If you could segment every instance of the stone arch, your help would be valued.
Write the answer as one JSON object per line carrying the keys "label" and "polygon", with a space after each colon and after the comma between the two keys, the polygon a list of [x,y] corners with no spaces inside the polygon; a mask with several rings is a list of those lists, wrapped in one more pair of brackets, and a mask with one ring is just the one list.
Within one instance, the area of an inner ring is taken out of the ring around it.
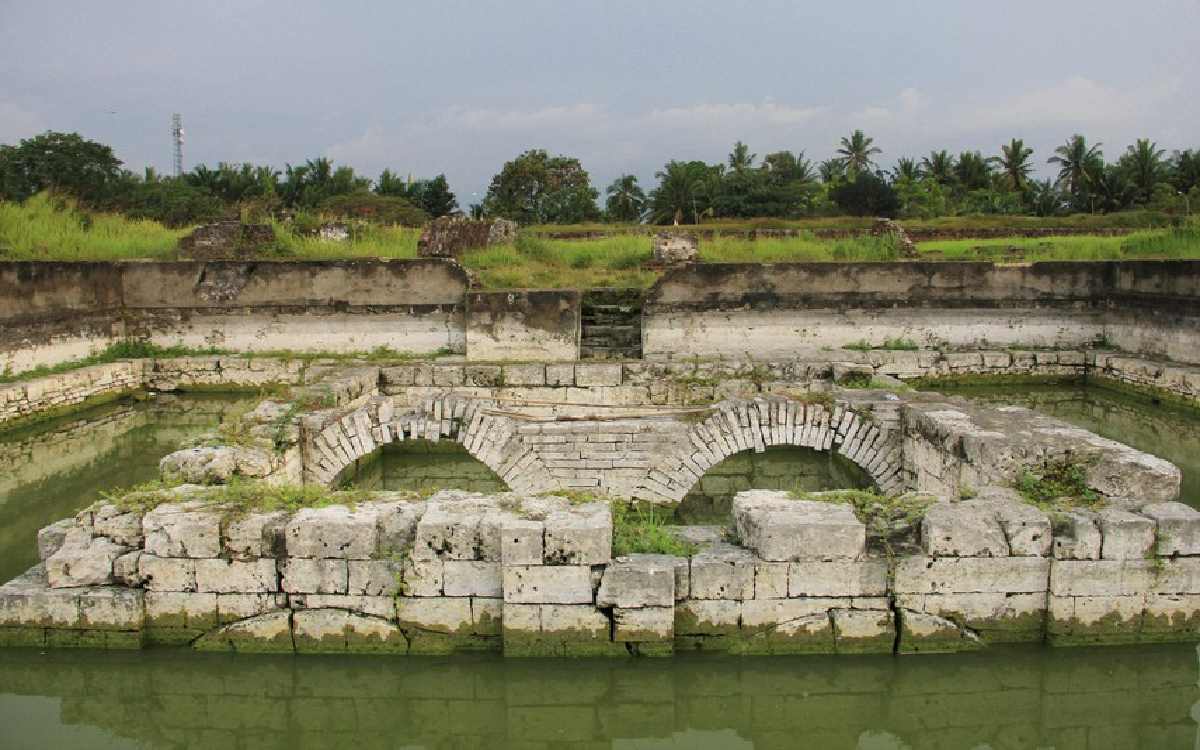
{"label": "stone arch", "polygon": [[904,489],[899,435],[860,415],[847,403],[801,402],[778,396],[762,396],[749,401],[725,401],[715,406],[713,415],[689,429],[685,443],[651,477],[642,496],[650,500],[655,495],[679,501],[710,468],[729,456],[748,450],[760,452],[771,446],[789,445],[836,452],[862,469],[880,492],[891,493]]}
{"label": "stone arch", "polygon": [[528,493],[545,492],[552,488],[545,466],[535,451],[518,437],[518,420],[490,412],[497,407],[488,400],[443,394],[425,399],[411,409],[397,413],[390,396],[374,396],[358,409],[319,425],[307,428],[302,440],[304,482],[330,485],[357,461],[367,456],[386,444],[413,439],[432,441],[451,440],[458,443],[472,456],[490,468],[515,492]]}

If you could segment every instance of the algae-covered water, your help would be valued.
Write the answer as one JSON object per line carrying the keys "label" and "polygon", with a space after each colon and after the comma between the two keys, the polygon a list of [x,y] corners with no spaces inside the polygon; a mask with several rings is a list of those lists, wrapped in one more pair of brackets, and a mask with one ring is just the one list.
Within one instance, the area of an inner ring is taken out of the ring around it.
{"label": "algae-covered water", "polygon": [[[1192,645],[1077,649],[995,648],[979,653],[930,656],[736,657],[682,654],[670,659],[517,660],[489,654],[446,657],[256,656],[157,649],[136,652],[0,649],[0,748],[275,748],[582,749],[854,748],[869,750],[1056,748],[1200,748],[1200,662]],[[160,456],[219,421],[252,408],[255,398],[159,397],[148,401],[113,405],[17,432],[0,433],[0,574],[5,580],[34,563],[36,530],[87,505],[103,491],[152,479]],[[1026,404],[1172,460],[1184,469],[1185,495],[1195,505],[1200,477],[1200,417],[1100,391],[1020,388],[961,391],[972,398]],[[445,485],[488,476],[473,459],[441,450],[392,452],[364,468],[364,485]],[[744,483],[788,482],[786,450],[724,467],[698,488],[712,503]],[[810,455],[794,473],[820,486],[854,480]]]}

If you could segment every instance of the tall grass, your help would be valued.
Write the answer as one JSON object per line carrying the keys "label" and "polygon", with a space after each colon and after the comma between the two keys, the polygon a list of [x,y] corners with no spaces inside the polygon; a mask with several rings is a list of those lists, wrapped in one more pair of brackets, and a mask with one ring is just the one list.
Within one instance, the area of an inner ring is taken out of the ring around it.
{"label": "tall grass", "polygon": [[175,258],[177,242],[188,230],[171,230],[154,221],[127,219],[118,215],[85,211],[72,200],[41,193],[21,203],[0,202],[0,260],[109,260],[142,258],[163,259]]}
{"label": "tall grass", "polygon": [[345,242],[326,241],[319,238],[294,234],[288,226],[277,222],[271,222],[276,234],[275,256],[283,258],[310,259],[366,258],[415,258],[421,230],[412,228],[370,225],[355,228],[349,241]]}

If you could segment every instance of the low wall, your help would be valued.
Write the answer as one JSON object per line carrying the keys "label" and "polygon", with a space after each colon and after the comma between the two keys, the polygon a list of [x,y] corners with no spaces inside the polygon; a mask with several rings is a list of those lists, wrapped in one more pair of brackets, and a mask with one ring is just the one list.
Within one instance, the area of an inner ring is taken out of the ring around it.
{"label": "low wall", "polygon": [[899,338],[927,348],[978,349],[1018,347],[1051,349],[1076,348],[1103,341],[1143,356],[1200,363],[1200,261],[1116,261],[1112,262],[1045,262],[1022,264],[904,262],[898,263],[694,264],[670,271],[645,295],[643,349],[646,357],[782,357],[797,349],[842,346],[860,341],[877,346]]}
{"label": "low wall", "polygon": [[195,348],[221,348],[242,351],[368,351],[382,347],[421,354],[464,348],[464,296],[469,285],[465,270],[453,263],[437,260],[270,262],[230,262],[0,263],[0,368],[16,372],[84,357],[114,341],[134,338],[165,346],[180,344]]}
{"label": "low wall", "polygon": [[1200,512],[1178,503],[1153,503],[1140,511],[1070,511],[1057,531],[1045,513],[1016,499],[1014,491],[984,487],[976,498],[959,502],[930,499],[910,542],[892,535],[904,531],[864,525],[849,506],[820,493],[801,500],[782,492],[750,491],[735,498],[732,520],[741,545],[711,540],[690,558],[648,553],[613,558],[613,514],[605,502],[576,503],[557,497],[490,496],[445,490],[422,502],[383,492],[370,503],[235,515],[203,503],[204,490],[185,486],[149,512],[102,505],[44,530],[38,537],[43,563],[0,588],[0,644],[45,647],[85,645],[132,649],[148,644],[186,644],[206,650],[431,654],[498,649],[511,656],[666,655],[680,649],[752,654],[958,651],[1012,640],[1055,643],[1193,641],[1200,621]]}
{"label": "low wall", "polygon": [[576,360],[579,356],[580,317],[582,292],[575,290],[553,290],[545,291],[518,290],[503,292],[471,292],[467,294],[466,353],[470,360],[536,360],[541,361]]}

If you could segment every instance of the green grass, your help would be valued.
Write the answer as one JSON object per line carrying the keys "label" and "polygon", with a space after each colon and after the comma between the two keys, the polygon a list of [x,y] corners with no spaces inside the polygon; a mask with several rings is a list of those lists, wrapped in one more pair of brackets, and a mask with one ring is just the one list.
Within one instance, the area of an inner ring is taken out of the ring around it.
{"label": "green grass", "polygon": [[314,260],[319,259],[362,258],[417,258],[417,245],[422,230],[402,227],[369,226],[356,230],[351,240],[344,242],[332,242],[313,237],[296,236],[284,225],[272,222],[276,235],[276,256],[281,258]]}
{"label": "green grass", "polygon": [[74,201],[42,193],[20,204],[0,201],[0,260],[34,260],[79,261],[132,259],[174,259],[177,243],[188,230],[173,230],[151,220],[132,220],[113,214],[95,213],[80,209]]}
{"label": "green grass", "polygon": [[20,382],[70,371],[93,365],[110,363],[127,359],[165,358],[227,354],[228,350],[214,349],[199,349],[182,346],[163,347],[142,341],[123,341],[113,343],[83,359],[68,361],[51,366],[41,365],[30,370],[14,373],[7,370],[0,374],[0,383]]}
{"label": "green grass", "polygon": [[694,545],[680,540],[673,532],[671,526],[673,511],[650,504],[619,500],[610,503],[613,520],[613,535],[612,552],[614,556],[642,553],[653,554],[665,554],[683,557],[692,557],[699,549]]}
{"label": "green grass", "polygon": [[1040,471],[1026,470],[1020,474],[1015,484],[1016,489],[1026,501],[1044,510],[1054,510],[1064,508],[1099,508],[1106,504],[1105,499],[1087,485],[1085,474],[1087,463],[1066,458],[1047,462]]}

